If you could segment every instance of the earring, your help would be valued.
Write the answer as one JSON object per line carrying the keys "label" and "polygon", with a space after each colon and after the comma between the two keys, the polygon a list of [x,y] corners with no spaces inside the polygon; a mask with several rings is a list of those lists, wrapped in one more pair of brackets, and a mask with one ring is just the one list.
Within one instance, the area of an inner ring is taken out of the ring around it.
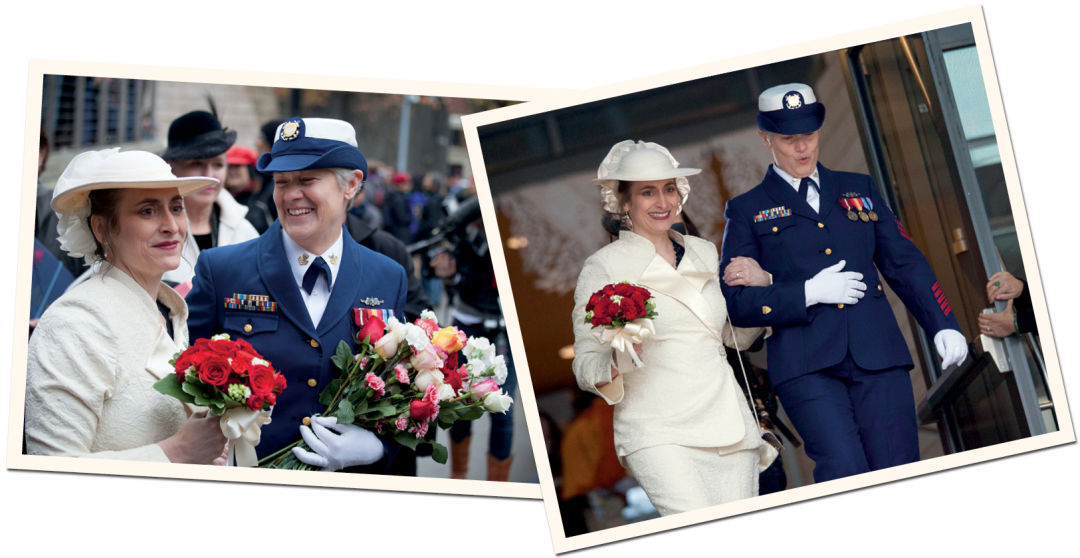
{"label": "earring", "polygon": [[627,230],[633,231],[633,223],[630,217],[628,212],[624,212],[622,219],[623,223]]}

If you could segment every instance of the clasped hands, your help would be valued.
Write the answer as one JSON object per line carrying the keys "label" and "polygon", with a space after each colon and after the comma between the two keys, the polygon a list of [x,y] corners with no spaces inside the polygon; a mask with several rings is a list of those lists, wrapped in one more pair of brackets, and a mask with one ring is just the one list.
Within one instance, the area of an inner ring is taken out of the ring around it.
{"label": "clasped hands", "polygon": [[1013,300],[1023,292],[1024,283],[1005,270],[992,275],[989,279],[986,286],[988,301],[991,305],[997,301],[1006,300],[1006,309],[1001,312],[979,314],[977,319],[980,332],[993,337],[1006,337],[1016,332],[1014,316]]}

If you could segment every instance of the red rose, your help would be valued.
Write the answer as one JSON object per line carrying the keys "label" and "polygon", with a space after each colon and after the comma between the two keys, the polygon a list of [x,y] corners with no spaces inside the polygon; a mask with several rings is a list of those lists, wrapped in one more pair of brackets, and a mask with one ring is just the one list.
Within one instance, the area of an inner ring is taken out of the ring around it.
{"label": "red rose", "polygon": [[254,411],[258,411],[264,406],[266,402],[266,398],[261,395],[253,394],[249,396],[245,404],[250,410]]}
{"label": "red rose", "polygon": [[274,370],[266,366],[261,365],[253,367],[249,377],[250,388],[255,395],[265,396],[271,394],[275,386]]}
{"label": "red rose", "polygon": [[605,297],[601,292],[597,292],[592,295],[589,300],[586,306],[586,311],[592,311]]}
{"label": "red rose", "polygon": [[271,406],[275,405],[276,403],[277,395],[273,393],[266,395],[265,398],[265,404]]}
{"label": "red rose", "polygon": [[608,284],[601,289],[600,293],[606,297],[609,297],[615,294],[615,286],[612,284]]}
{"label": "red rose", "polygon": [[619,306],[609,298],[605,298],[598,306],[595,312],[594,318],[599,317],[602,325],[606,325],[608,324],[619,315]]}
{"label": "red rose", "polygon": [[634,298],[630,297],[625,297],[620,302],[620,308],[625,320],[628,321],[632,321],[639,318],[645,314],[645,308],[643,304]]}
{"label": "red rose", "polygon": [[436,417],[439,411],[437,403],[421,400],[415,400],[410,402],[410,417],[418,422],[425,423]]}
{"label": "red rose", "polygon": [[257,357],[249,353],[242,351],[238,351],[236,355],[232,360],[231,365],[234,372],[239,375],[246,376],[250,375],[255,366],[252,363],[252,359]]}
{"label": "red rose", "polygon": [[366,342],[373,345],[381,339],[385,331],[386,326],[382,319],[376,316],[370,315],[364,319],[364,322],[356,336],[357,342],[362,343]]}
{"label": "red rose", "polygon": [[632,296],[637,288],[628,283],[619,283],[614,285],[613,289],[615,294],[622,297],[628,297]]}
{"label": "red rose", "polygon": [[217,340],[209,341],[209,349],[216,354],[222,355],[227,358],[232,358],[236,356],[237,348],[230,340],[224,339]]}
{"label": "red rose", "polygon": [[206,383],[217,386],[222,386],[226,384],[229,378],[231,371],[229,362],[225,357],[218,355],[209,355],[201,364],[198,368],[199,378]]}
{"label": "red rose", "polygon": [[246,352],[258,357],[258,353],[246,340],[242,339],[237,339],[233,341],[238,351]]}
{"label": "red rose", "polygon": [[276,394],[279,394],[285,390],[287,386],[286,378],[285,378],[284,374],[276,373],[274,375],[274,388],[273,392]]}
{"label": "red rose", "polygon": [[445,383],[449,384],[454,390],[455,395],[463,388],[461,377],[458,373],[458,354],[457,352],[449,354],[444,362],[443,372]]}
{"label": "red rose", "polygon": [[182,352],[175,360],[174,370],[178,377],[179,382],[184,383],[186,372],[193,364],[192,354],[195,352],[189,348]]}

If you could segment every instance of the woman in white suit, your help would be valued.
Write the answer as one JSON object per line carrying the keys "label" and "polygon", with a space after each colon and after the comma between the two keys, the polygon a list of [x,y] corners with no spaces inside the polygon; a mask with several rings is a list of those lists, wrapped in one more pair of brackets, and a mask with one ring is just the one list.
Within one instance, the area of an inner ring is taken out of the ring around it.
{"label": "woman in white suit", "polygon": [[175,178],[166,162],[152,153],[114,149],[84,152],[73,159],[57,182],[51,205],[59,217],[58,231],[61,247],[74,257],[84,257],[93,267],[87,279],[67,291],[45,311],[29,342],[25,411],[25,441],[29,454],[193,463],[224,463],[225,441],[217,417],[194,412],[178,400],[155,391],[152,384],[173,371],[169,359],[187,344],[187,307],[182,297],[162,282],[163,273],[178,266],[187,230],[183,196],[217,182],[207,177]]}
{"label": "woman in white suit", "polygon": [[[726,308],[718,283],[718,256],[714,243],[670,230],[689,194],[688,176],[699,173],[700,169],[680,168],[667,149],[657,144],[627,140],[614,145],[597,174],[605,209],[604,227],[619,238],[587,258],[577,284],[573,314],[575,338],[573,369],[580,388],[597,394],[614,407],[614,442],[619,459],[627,466],[662,516],[758,495],[757,474],[775,458],[775,450],[763,443],[756,421],[726,359],[721,340],[728,345],[749,346],[764,330],[731,329],[726,319]],[[592,327],[585,322],[585,307],[591,295],[606,285],[624,281],[649,289],[656,302],[655,335],[634,346],[643,364],[639,368],[616,356],[610,345],[601,343]]]}

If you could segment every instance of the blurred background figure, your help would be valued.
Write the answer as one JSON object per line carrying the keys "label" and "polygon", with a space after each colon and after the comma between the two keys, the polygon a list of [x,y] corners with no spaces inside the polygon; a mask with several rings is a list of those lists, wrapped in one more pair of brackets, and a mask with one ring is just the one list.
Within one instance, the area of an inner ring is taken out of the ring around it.
{"label": "blurred background figure", "polygon": [[226,158],[228,166],[225,187],[237,202],[249,208],[245,218],[255,227],[257,233],[262,234],[273,221],[275,212],[269,208],[273,206],[272,189],[268,191],[270,196],[265,195],[261,178],[255,169],[255,164],[257,156],[253,149],[241,145],[234,145],[226,151]]}
{"label": "blurred background figure", "polygon": [[[254,142],[256,157],[271,150],[277,128],[285,121],[279,117],[265,122],[260,126],[259,131]],[[253,171],[261,183],[260,197],[267,205],[271,215],[270,223],[277,218],[277,210],[273,200],[274,183],[272,173],[261,173],[252,166]]]}
{"label": "blurred background figure", "polygon": [[[509,395],[516,398],[516,374],[503,319],[502,312],[478,201],[473,187],[469,192],[470,198],[436,227],[432,238],[413,245],[412,251],[425,249],[434,275],[442,279],[451,298],[450,313],[454,324],[471,337],[487,337],[495,347],[497,353],[504,356],[509,374],[502,386]],[[513,406],[508,412],[490,415],[491,427],[487,450],[487,480],[507,481],[513,457],[511,453],[513,438]],[[468,473],[472,422],[462,421],[454,424],[450,430],[450,478],[465,479]]]}
{"label": "blurred background figure", "polygon": [[187,113],[175,119],[170,125],[168,133],[168,146],[162,157],[170,166],[174,175],[181,178],[198,176],[214,178],[217,183],[186,196],[184,200],[189,226],[179,267],[165,273],[163,280],[168,284],[174,285],[183,296],[188,292],[194,273],[194,267],[200,252],[213,247],[235,244],[258,237],[259,233],[246,217],[248,209],[236,201],[224,187],[227,177],[227,150],[235,143],[237,132],[223,127],[214,113],[199,110]]}
{"label": "blurred background figure", "polygon": [[385,229],[400,240],[407,243],[412,240],[412,234],[410,230],[412,223],[412,214],[409,209],[408,196],[411,190],[411,178],[406,172],[396,172],[391,179],[391,186],[387,189],[383,204],[384,224]]}

